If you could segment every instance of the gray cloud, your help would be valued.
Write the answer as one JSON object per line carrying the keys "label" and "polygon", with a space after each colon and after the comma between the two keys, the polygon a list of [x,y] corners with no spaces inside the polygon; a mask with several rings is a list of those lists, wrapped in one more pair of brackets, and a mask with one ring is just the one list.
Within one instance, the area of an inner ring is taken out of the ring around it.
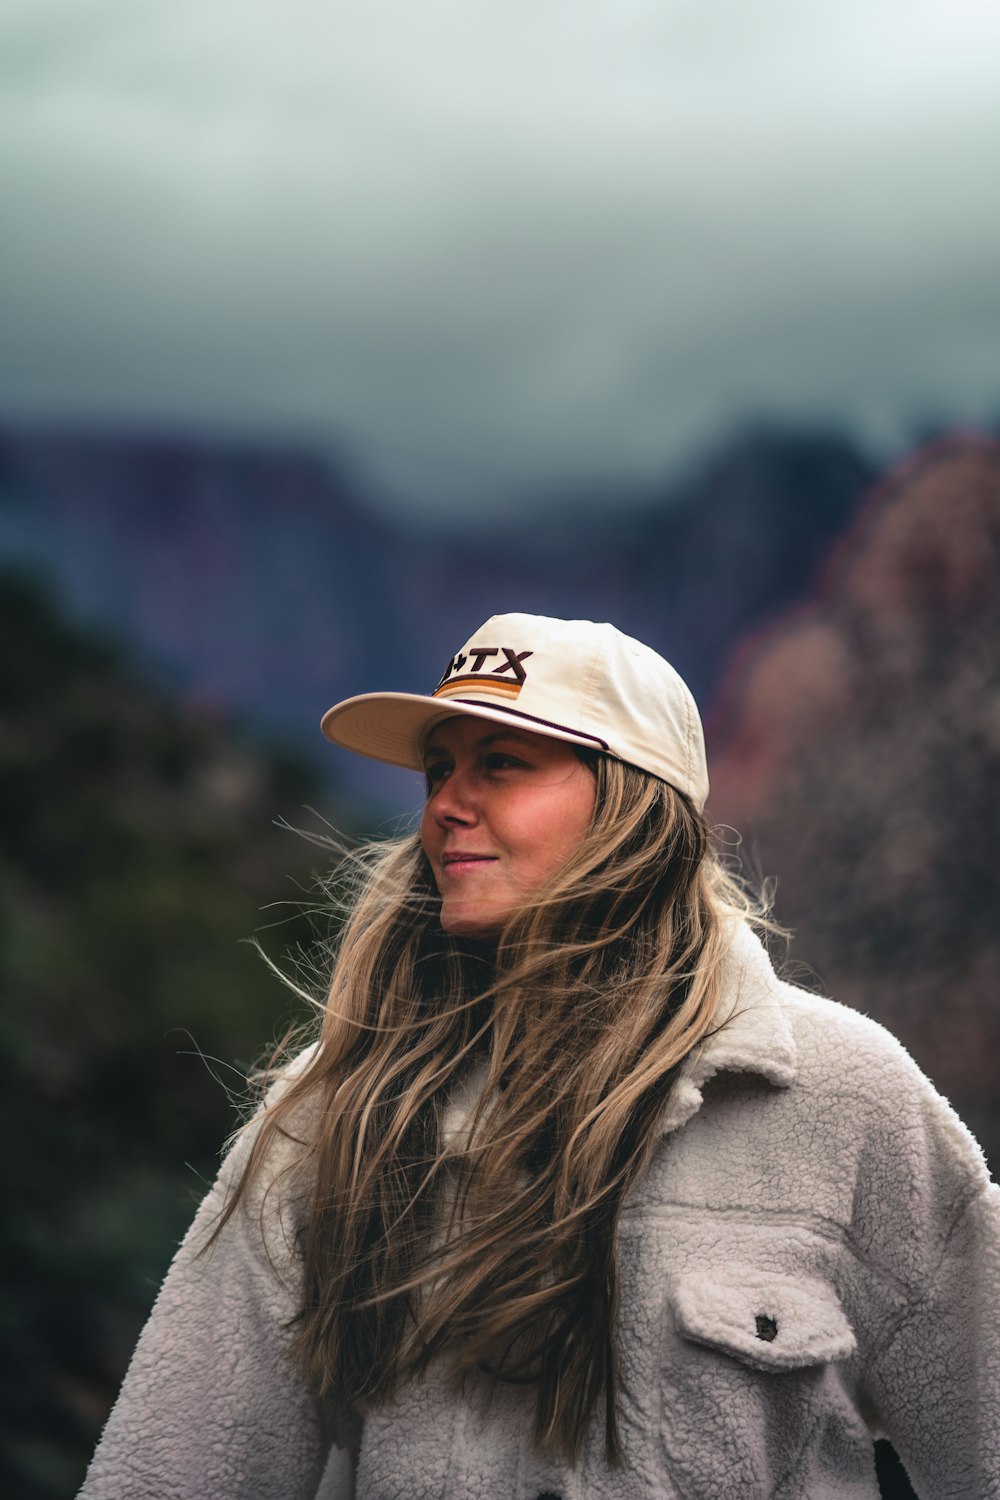
{"label": "gray cloud", "polygon": [[891,442],[915,416],[986,420],[1000,410],[1000,201],[992,187],[1000,128],[1000,12],[984,0],[829,6],[624,0],[490,0],[284,0],[284,4],[107,0],[87,6],[20,0],[1,17],[0,183],[7,227],[0,265],[0,408],[10,413],[211,426],[348,446],[399,494],[480,492],[604,474],[646,480],[751,415],[847,421],[878,442]]}

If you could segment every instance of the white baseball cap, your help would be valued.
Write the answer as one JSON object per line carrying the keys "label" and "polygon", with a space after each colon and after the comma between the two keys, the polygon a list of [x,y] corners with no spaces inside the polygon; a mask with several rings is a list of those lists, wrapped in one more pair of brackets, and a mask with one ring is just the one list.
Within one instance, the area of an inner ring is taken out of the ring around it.
{"label": "white baseball cap", "polygon": [[709,787],[703,730],[695,700],[680,675],[656,652],[607,623],[572,621],[517,613],[492,616],[448,662],[440,682],[430,695],[378,691],[349,698],[330,708],[322,719],[323,734],[335,744],[379,760],[419,771],[423,767],[422,748],[430,729],[455,714],[474,716],[603,751],[654,774],[686,795],[699,811],[704,807]]}

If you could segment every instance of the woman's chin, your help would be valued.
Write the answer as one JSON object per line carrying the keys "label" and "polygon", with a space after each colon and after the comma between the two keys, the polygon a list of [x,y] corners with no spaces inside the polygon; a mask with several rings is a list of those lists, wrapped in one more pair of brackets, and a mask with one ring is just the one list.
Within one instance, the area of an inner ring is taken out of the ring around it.
{"label": "woman's chin", "polygon": [[483,939],[495,938],[503,924],[504,914],[492,912],[478,905],[467,903],[446,901],[442,904],[440,921],[444,932],[450,936]]}

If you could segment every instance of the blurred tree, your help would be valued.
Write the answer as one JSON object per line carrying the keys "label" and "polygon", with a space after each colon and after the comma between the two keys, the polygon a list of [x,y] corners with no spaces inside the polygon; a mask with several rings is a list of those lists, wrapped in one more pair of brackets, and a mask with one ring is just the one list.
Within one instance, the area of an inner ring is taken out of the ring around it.
{"label": "blurred tree", "polygon": [[289,917],[265,938],[277,959],[311,940],[303,914],[315,851],[272,824],[277,815],[295,818],[317,790],[312,774],[291,760],[251,748],[228,729],[187,714],[132,670],[117,649],[67,622],[33,583],[10,575],[0,580],[0,972],[3,986],[0,1040],[7,1066],[0,1111],[5,1152],[5,1211],[0,1232],[2,1363],[0,1492],[29,1499],[73,1494],[166,1265],[237,1119],[229,1092],[242,1102],[245,1074],[290,1020],[305,1019],[244,939],[261,926],[261,905],[287,897]]}

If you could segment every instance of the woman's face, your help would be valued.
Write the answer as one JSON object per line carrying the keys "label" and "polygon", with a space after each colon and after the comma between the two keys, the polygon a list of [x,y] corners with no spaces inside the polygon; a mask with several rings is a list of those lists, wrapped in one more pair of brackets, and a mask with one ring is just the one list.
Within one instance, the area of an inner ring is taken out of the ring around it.
{"label": "woman's face", "polygon": [[434,727],[423,752],[428,791],[419,834],[440,894],[442,927],[450,934],[484,936],[496,933],[514,910],[569,859],[590,827],[596,796],[595,777],[568,743],[470,716],[455,716]]}

